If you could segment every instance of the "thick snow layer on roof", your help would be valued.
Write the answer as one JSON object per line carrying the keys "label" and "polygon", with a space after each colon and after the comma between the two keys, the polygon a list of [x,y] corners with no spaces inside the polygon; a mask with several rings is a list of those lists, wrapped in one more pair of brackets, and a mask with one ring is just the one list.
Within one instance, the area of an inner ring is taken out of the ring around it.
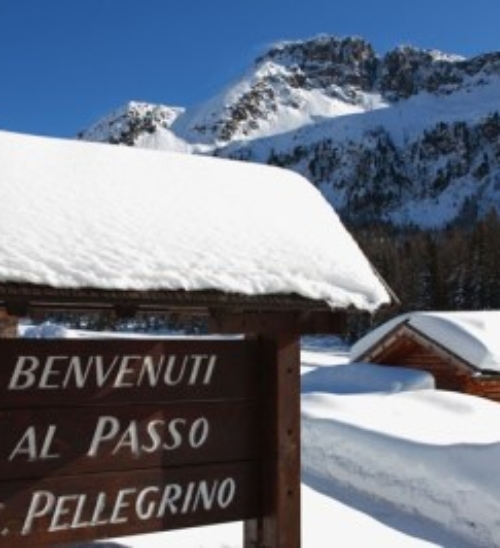
{"label": "thick snow layer on roof", "polygon": [[305,297],[325,301],[333,307],[354,307],[372,310],[389,300],[389,296],[368,262],[331,207],[314,187],[297,174],[277,168],[184,154],[138,150],[115,146],[45,138],[0,132],[0,232],[0,282],[28,282],[66,288],[91,287],[107,289],[182,289],[191,290],[212,289],[245,294],[296,293]]}
{"label": "thick snow layer on roof", "polygon": [[500,311],[467,311],[463,312],[414,312],[401,315],[385,323],[363,337],[351,349],[350,361],[356,361],[387,334],[399,325],[406,323],[447,349],[467,362],[474,368],[485,371],[493,371],[500,372]]}

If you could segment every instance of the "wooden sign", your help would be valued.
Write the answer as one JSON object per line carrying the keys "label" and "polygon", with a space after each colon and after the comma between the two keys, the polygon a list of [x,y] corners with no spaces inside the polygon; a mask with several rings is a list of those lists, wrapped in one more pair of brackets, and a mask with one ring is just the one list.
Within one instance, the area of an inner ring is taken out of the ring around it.
{"label": "wooden sign", "polygon": [[263,372],[267,362],[255,340],[69,340],[45,340],[13,339],[0,342],[0,547],[43,547],[61,543],[164,530],[226,521],[254,519],[263,514],[263,465],[269,445],[263,432],[263,399],[266,393]]}
{"label": "wooden sign", "polygon": [[62,410],[55,408],[33,408],[24,410],[0,411],[0,480],[43,477],[52,473],[63,475],[163,466],[175,466],[209,462],[227,462],[246,459],[256,459],[262,456],[261,416],[260,407],[254,403],[236,402],[197,402],[163,405],[75,407]]}
{"label": "wooden sign", "polygon": [[62,478],[50,476],[38,481],[7,482],[2,485],[0,492],[0,548],[16,548],[52,546],[61,543],[121,536],[252,518],[261,514],[261,478],[258,465],[246,463],[231,464],[184,467],[177,469],[151,469],[131,471],[126,474],[116,473],[94,474]]}
{"label": "wooden sign", "polygon": [[53,340],[5,339],[1,341],[0,407],[94,404],[103,403],[134,403],[197,400],[256,398],[259,390],[259,373],[258,346],[255,341],[241,340],[151,340],[109,339],[104,340],[76,339]]}

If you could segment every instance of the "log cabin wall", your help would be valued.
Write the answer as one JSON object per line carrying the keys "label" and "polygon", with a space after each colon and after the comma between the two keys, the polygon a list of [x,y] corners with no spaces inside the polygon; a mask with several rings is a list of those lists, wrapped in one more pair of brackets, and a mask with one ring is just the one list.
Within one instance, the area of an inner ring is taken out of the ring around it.
{"label": "log cabin wall", "polygon": [[465,392],[469,394],[479,396],[500,403],[500,378],[494,377],[470,377],[466,379],[466,383]]}
{"label": "log cabin wall", "polygon": [[434,348],[432,344],[426,341],[421,341],[419,337],[406,328],[400,332],[390,337],[379,349],[375,348],[371,351],[368,360],[378,364],[399,366],[429,372],[435,379],[436,388],[460,392],[464,392],[469,374],[464,365],[444,353],[442,349]]}
{"label": "log cabin wall", "polygon": [[398,366],[429,372],[435,379],[436,388],[474,395],[486,398],[500,403],[500,375],[486,375],[474,376],[474,370],[468,367],[456,357],[418,335],[409,329],[405,328],[371,351],[368,359],[375,363]]}
{"label": "log cabin wall", "polygon": [[435,380],[436,388],[446,390],[462,392],[466,385],[467,374],[459,367],[435,354],[429,349],[420,347],[416,344],[404,355],[399,355],[397,359],[393,361],[391,359],[392,364],[428,372],[432,374]]}

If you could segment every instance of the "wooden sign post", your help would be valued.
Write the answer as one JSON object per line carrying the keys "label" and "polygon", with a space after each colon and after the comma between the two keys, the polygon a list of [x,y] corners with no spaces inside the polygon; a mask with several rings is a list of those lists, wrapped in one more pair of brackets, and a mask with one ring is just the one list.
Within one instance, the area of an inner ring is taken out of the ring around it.
{"label": "wooden sign post", "polygon": [[297,416],[288,404],[274,399],[288,390],[298,369],[292,364],[297,347],[288,341],[254,340],[59,340],[1,339],[0,350],[0,547],[37,547],[238,520],[245,520],[245,546],[300,546],[297,530],[300,519],[289,519],[301,492],[296,481],[299,472]]}
{"label": "wooden sign post", "polygon": [[266,366],[264,372],[266,379],[266,413],[270,421],[266,433],[266,448],[264,492],[264,512],[256,518],[245,522],[245,548],[265,548],[269,547],[290,548],[298,548],[301,544],[301,535],[300,476],[301,472],[300,453],[300,352],[299,339],[296,335],[286,334],[279,334],[273,337],[261,337],[266,359]]}

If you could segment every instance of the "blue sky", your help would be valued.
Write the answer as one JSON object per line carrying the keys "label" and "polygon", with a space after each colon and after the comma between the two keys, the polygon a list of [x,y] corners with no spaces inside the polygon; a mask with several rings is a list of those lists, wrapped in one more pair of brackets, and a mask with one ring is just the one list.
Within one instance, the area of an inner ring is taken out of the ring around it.
{"label": "blue sky", "polygon": [[71,137],[103,115],[130,100],[148,101],[175,106],[188,106],[207,99],[242,74],[255,58],[274,42],[309,38],[321,34],[341,36],[359,35],[370,42],[379,54],[404,43],[427,49],[437,49],[470,57],[488,51],[500,51],[500,0],[414,0],[410,3],[403,0],[255,0],[243,2],[230,0],[0,0],[0,129],[36,134]]}

